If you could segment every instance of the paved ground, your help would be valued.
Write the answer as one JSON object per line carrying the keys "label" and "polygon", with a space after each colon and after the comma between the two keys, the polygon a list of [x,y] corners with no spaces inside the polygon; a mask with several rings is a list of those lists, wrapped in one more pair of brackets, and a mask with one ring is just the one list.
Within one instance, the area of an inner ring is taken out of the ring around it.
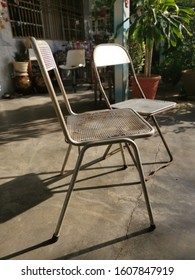
{"label": "paved ground", "polygon": [[[81,171],[64,221],[60,237],[57,243],[51,244],[47,242],[52,236],[68,185],[71,176],[59,176],[64,154],[67,148],[48,95],[29,96],[5,100],[0,100],[0,158],[0,259],[7,259],[112,259],[144,259],[195,259],[195,177],[194,173],[195,159],[195,111],[194,100],[178,100],[177,96],[169,92],[164,94],[161,98],[177,100],[177,108],[162,115],[158,118],[175,160],[168,166],[160,170],[151,177],[147,184],[156,225],[156,229],[151,232],[147,231],[149,224],[144,202],[136,171],[130,159],[128,160],[129,166],[125,171],[121,169],[122,160],[119,153],[86,169]],[[168,158],[158,136],[153,137],[136,142],[140,148],[146,176]],[[69,95],[75,111],[97,108],[93,99],[93,93],[89,91],[84,91]],[[99,149],[94,148],[86,155],[85,162],[89,161],[102,155],[104,148]],[[77,152],[74,148],[67,169],[73,169]],[[100,101],[97,107],[102,108]]]}

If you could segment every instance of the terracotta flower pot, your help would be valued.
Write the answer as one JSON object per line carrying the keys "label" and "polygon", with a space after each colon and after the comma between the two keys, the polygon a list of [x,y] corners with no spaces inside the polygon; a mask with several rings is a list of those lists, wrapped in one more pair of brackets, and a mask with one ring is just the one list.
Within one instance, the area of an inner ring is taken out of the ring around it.
{"label": "terracotta flower pot", "polygon": [[47,88],[43,78],[41,74],[38,74],[34,77],[33,82],[33,83],[38,93],[47,93]]}
{"label": "terracotta flower pot", "polygon": [[[150,77],[139,76],[137,77],[141,87],[147,99],[155,99],[158,86],[159,82],[161,78],[161,76],[157,75],[153,75]],[[134,93],[136,98],[141,98],[142,96],[135,82],[134,78],[132,78],[132,89]]]}
{"label": "terracotta flower pot", "polygon": [[195,95],[195,70],[191,69],[186,70],[182,71],[182,77],[183,87],[186,94],[191,96],[194,95]]}
{"label": "terracotta flower pot", "polygon": [[22,73],[24,74],[19,74],[15,76],[15,88],[18,93],[23,94],[29,94],[31,92],[32,88],[31,80],[30,79],[28,74]]}

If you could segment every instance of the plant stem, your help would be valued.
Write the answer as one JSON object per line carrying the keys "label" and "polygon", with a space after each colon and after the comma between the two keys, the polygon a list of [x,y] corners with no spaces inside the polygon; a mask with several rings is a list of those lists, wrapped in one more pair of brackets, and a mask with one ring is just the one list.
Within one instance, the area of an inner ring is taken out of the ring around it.
{"label": "plant stem", "polygon": [[151,42],[149,47],[146,41],[146,48],[145,52],[146,50],[145,57],[145,63],[144,72],[144,76],[149,77],[151,76],[152,61],[153,51],[153,47],[154,43],[153,41],[151,45]]}

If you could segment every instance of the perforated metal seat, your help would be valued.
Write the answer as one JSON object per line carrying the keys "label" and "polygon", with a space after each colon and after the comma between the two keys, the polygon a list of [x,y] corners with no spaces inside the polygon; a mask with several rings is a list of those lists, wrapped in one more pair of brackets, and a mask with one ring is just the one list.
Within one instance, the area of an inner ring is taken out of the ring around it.
{"label": "perforated metal seat", "polygon": [[[81,166],[82,160],[85,153],[88,149],[95,146],[107,145],[118,143],[122,146],[122,143],[130,145],[134,152],[134,158],[137,170],[139,175],[148,213],[151,229],[155,228],[152,212],[151,208],[141,161],[139,151],[134,139],[153,135],[154,131],[153,127],[137,113],[130,109],[103,110],[83,113],[81,114],[75,114],[72,110],[63,85],[55,62],[50,48],[46,41],[38,40],[32,37],[31,40],[32,45],[49,93],[53,104],[65,138],[65,142],[69,144],[62,169],[63,172],[64,168],[68,160],[72,146],[77,146],[81,147],[72,177],[57,224],[52,240],[53,242],[57,241],[72,191],[74,187],[79,170]],[[64,117],[58,100],[59,96],[55,91],[49,74],[50,70],[54,72],[57,81],[67,109],[70,114]]]}
{"label": "perforated metal seat", "polygon": [[175,102],[159,100],[154,100],[142,98],[134,98],[136,99],[131,99],[120,102],[117,103],[112,105],[113,108],[131,108],[140,114],[144,116],[152,115],[156,115],[171,109],[175,107],[176,105],[176,103]]}
{"label": "perforated metal seat", "polygon": [[104,111],[86,113],[77,115],[71,115],[66,118],[67,122],[67,127],[69,131],[71,138],[76,142],[82,144],[86,143],[90,141],[101,140],[118,137],[130,137],[133,139],[145,136],[149,136],[153,133],[153,129],[149,126],[147,122],[143,122],[143,119],[135,112],[131,110],[127,109],[123,110],[118,109],[114,110]]}

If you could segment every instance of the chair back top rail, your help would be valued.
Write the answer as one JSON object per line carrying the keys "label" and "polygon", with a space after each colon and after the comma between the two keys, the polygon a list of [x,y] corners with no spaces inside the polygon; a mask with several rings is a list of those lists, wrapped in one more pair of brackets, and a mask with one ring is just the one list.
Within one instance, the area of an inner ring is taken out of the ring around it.
{"label": "chair back top rail", "polygon": [[96,77],[98,81],[98,83],[100,87],[100,91],[102,92],[105,99],[109,108],[111,108],[110,102],[109,101],[106,95],[105,91],[101,82],[101,79],[97,68],[104,67],[118,65],[130,64],[130,67],[137,86],[143,98],[146,98],[140,85],[137,78],[133,64],[131,57],[127,50],[122,46],[118,44],[114,43],[106,43],[104,44],[100,44],[95,47],[93,54],[94,68]]}

